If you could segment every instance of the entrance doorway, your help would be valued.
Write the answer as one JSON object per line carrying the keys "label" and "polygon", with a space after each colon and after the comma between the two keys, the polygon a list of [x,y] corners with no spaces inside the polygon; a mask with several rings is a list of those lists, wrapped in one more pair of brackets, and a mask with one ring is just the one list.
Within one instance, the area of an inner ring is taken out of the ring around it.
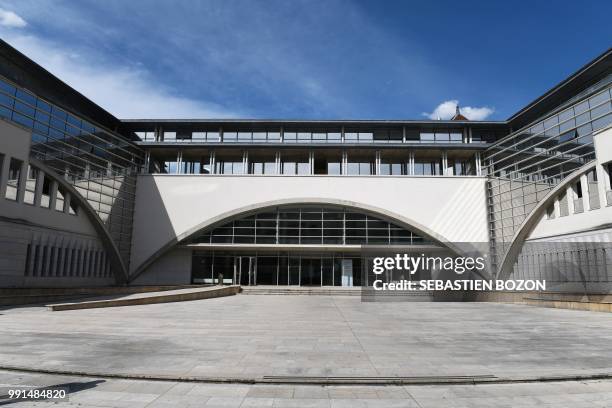
{"label": "entrance doorway", "polygon": [[321,286],[321,258],[301,258],[301,267],[300,286]]}
{"label": "entrance doorway", "polygon": [[244,286],[251,286],[257,284],[257,266],[255,257],[251,256],[236,256],[234,259],[234,271],[235,281]]}

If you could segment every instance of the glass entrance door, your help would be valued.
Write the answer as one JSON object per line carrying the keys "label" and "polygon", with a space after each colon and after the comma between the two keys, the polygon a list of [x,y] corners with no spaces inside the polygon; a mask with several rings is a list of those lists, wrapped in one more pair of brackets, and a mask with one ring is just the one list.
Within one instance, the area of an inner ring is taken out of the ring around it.
{"label": "glass entrance door", "polygon": [[234,258],[234,268],[236,279],[235,281],[244,286],[252,286],[257,284],[257,271],[256,258],[252,256],[238,256]]}
{"label": "glass entrance door", "polygon": [[321,266],[321,258],[301,258],[301,277],[300,282],[301,286],[321,286],[321,275],[322,271]]}

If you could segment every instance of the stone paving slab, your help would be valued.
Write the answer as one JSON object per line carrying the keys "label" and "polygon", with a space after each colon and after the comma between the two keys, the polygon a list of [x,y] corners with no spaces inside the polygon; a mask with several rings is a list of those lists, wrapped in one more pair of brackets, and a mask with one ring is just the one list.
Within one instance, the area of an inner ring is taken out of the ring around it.
{"label": "stone paving slab", "polygon": [[0,310],[0,366],[104,374],[241,379],[258,380],[268,376],[305,377],[394,377],[487,376],[519,378],[544,376],[612,374],[612,315],[592,312],[539,308],[522,305],[483,303],[372,303],[348,296],[236,296],[197,301],[117,308],[78,310],[55,313],[36,307]]}

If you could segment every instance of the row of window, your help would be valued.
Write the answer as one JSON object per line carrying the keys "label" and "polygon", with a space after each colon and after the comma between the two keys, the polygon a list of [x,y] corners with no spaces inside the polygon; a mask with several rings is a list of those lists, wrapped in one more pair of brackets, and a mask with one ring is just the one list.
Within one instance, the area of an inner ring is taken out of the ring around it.
{"label": "row of window", "polygon": [[[20,196],[20,191],[23,190],[23,203],[33,205],[37,205],[43,208],[53,209],[59,212],[65,212],[72,215],[76,215],[78,207],[74,201],[70,200],[63,187],[52,181],[50,177],[39,169],[31,165],[24,169],[24,162],[18,159],[0,154],[0,179],[2,179],[2,170],[4,167],[4,161],[9,160],[8,169],[7,182],[5,188],[5,198],[12,201],[18,201]],[[25,169],[25,177],[22,181],[22,173]],[[37,203],[37,193],[41,195]]]}
{"label": "row of window", "polygon": [[[600,209],[599,188],[596,170],[592,170],[587,173],[586,179],[587,183],[584,187],[581,180],[576,182],[571,185],[569,189],[560,194],[555,203],[551,205],[547,208],[547,215],[548,219],[567,216],[571,214],[570,208],[573,208],[573,214],[583,213],[586,206],[590,209]],[[606,192],[607,205],[612,207],[612,163],[607,163],[603,165],[605,181],[604,187]],[[583,191],[587,191],[585,195]]]}
{"label": "row of window", "polygon": [[323,244],[354,245],[377,244],[418,245],[430,243],[422,237],[411,231],[379,218],[338,208],[283,208],[270,212],[264,212],[234,220],[206,232],[192,239],[189,243],[202,243],[213,244],[217,243],[246,244]]}
{"label": "row of window", "polygon": [[[67,112],[56,106],[45,101],[24,89],[15,86],[0,78],[0,115],[16,122],[35,131],[34,142],[49,136],[56,140],[69,140],[87,146],[103,149],[108,149],[120,160],[125,160],[125,166],[129,166],[129,162],[134,154],[139,154],[139,149],[123,138],[113,135],[101,128],[95,126],[91,123]],[[90,148],[83,148],[84,152]]]}
{"label": "row of window", "polygon": [[476,162],[475,158],[467,159],[462,158],[426,159],[394,156],[390,157],[379,157],[375,154],[354,156],[341,153],[315,153],[311,155],[307,153],[299,155],[291,154],[285,155],[281,153],[268,155],[254,154],[250,156],[247,152],[242,155],[230,154],[217,154],[213,152],[209,157],[178,156],[176,160],[166,160],[162,162],[152,159],[151,173],[182,174],[214,174],[299,175],[445,175],[459,175],[464,176],[477,175]]}
{"label": "row of window", "polygon": [[[343,134],[339,131],[332,132],[324,131],[317,132],[269,131],[256,132],[216,131],[202,131],[188,132],[166,131],[162,133],[161,140],[157,139],[155,132],[145,131],[135,133],[143,141],[152,142],[156,141],[194,143],[212,142],[257,143],[261,142],[312,143],[398,143],[406,142],[415,143],[456,143],[469,142],[464,137],[461,130],[453,131],[446,130],[442,131],[427,132],[412,131],[405,133],[401,130],[365,132],[348,131]],[[490,137],[484,136],[472,138],[472,142],[490,142]]]}

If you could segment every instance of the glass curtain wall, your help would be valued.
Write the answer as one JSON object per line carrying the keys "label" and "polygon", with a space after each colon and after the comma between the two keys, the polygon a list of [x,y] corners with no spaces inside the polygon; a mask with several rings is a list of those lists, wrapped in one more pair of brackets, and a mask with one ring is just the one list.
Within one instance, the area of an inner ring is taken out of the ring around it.
{"label": "glass curtain wall", "polygon": [[[136,176],[143,161],[143,151],[125,138],[86,119],[64,110],[0,77],[0,116],[15,122],[32,130],[31,156],[43,162],[70,183],[88,202],[100,218],[117,245],[125,264],[129,263]],[[10,180],[7,195],[17,191]]]}
{"label": "glass curtain wall", "polygon": [[488,185],[489,223],[493,260],[497,267],[517,229],[540,201],[571,172],[594,159],[593,132],[603,128],[612,123],[612,109],[610,91],[612,80],[611,74],[597,84],[576,96],[570,101],[539,120],[512,134],[487,149],[485,154],[486,172],[489,178]]}

